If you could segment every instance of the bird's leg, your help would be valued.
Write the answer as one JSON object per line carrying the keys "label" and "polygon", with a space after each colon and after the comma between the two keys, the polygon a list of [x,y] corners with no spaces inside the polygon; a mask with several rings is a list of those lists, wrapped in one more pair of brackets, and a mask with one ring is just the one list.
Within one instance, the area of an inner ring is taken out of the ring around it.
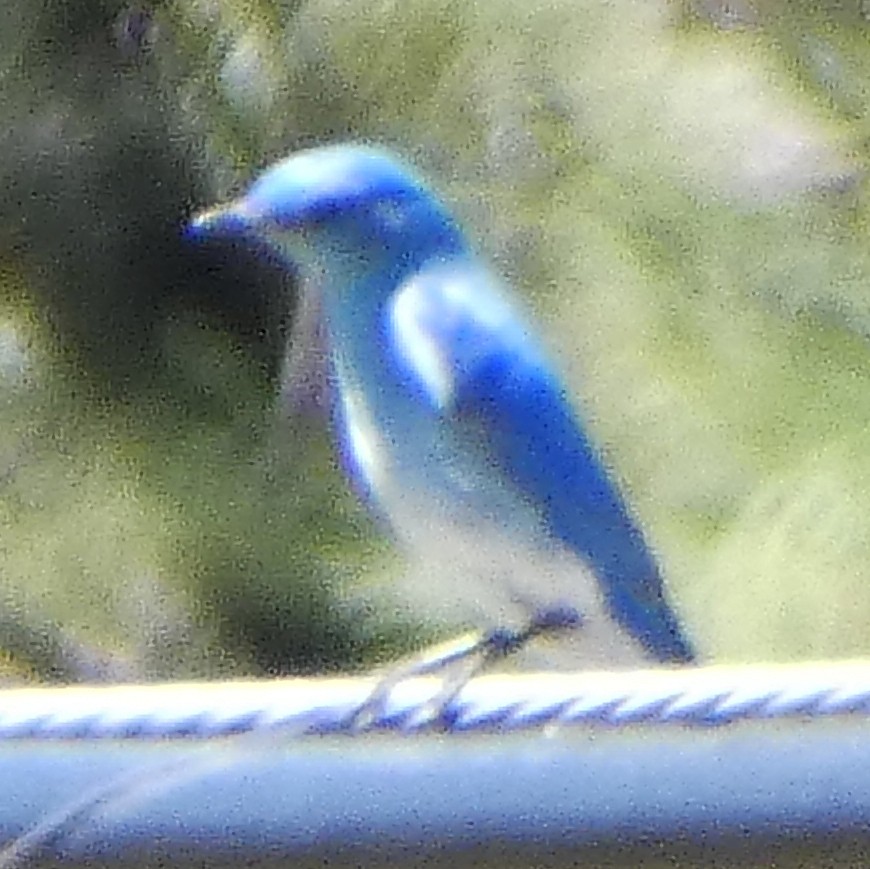
{"label": "bird's leg", "polygon": [[362,706],[353,712],[347,723],[347,729],[354,732],[366,730],[385,715],[389,696],[399,683],[408,679],[440,673],[442,684],[437,694],[414,713],[415,729],[422,723],[444,728],[449,725],[447,714],[454,700],[469,680],[482,671],[493,661],[504,658],[520,650],[529,640],[544,634],[551,634],[578,627],[583,623],[582,615],[575,609],[563,606],[537,611],[526,625],[519,629],[497,628],[484,632],[471,632],[451,641],[430,648],[398,665],[382,678]]}

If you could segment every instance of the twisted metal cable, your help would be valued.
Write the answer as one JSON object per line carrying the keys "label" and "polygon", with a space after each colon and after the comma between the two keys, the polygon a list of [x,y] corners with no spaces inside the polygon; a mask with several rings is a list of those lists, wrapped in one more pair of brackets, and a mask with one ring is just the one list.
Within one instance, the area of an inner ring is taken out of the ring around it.
{"label": "twisted metal cable", "polygon": [[[677,725],[716,726],[739,721],[782,718],[866,715],[870,709],[870,661],[789,665],[762,665],[620,672],[548,673],[484,676],[469,681],[439,714],[438,727],[448,732],[509,731],[572,726]],[[364,708],[378,682],[374,677],[118,686],[13,689],[0,692],[0,739],[117,739],[208,738],[263,731],[320,734],[346,730],[360,708]],[[443,679],[425,677],[406,680],[392,687],[380,708],[368,717],[365,729],[411,733],[432,727],[433,707],[443,688]]]}

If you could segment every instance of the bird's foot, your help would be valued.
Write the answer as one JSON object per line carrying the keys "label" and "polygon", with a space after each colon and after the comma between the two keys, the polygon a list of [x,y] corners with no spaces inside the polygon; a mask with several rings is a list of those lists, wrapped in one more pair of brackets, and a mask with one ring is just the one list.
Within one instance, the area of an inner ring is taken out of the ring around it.
{"label": "bird's foot", "polygon": [[[583,617],[576,609],[561,606],[539,611],[522,629],[496,628],[482,633],[474,632],[426,650],[397,665],[382,678],[362,705],[351,714],[344,728],[351,732],[360,732],[383,726],[412,730],[430,729],[447,730],[452,724],[451,708],[456,697],[470,680],[484,670],[493,661],[505,658],[523,648],[528,641],[538,636],[576,629],[582,625]],[[431,675],[440,675],[441,684],[436,693],[420,705],[391,714],[388,704],[394,689],[406,680]]]}

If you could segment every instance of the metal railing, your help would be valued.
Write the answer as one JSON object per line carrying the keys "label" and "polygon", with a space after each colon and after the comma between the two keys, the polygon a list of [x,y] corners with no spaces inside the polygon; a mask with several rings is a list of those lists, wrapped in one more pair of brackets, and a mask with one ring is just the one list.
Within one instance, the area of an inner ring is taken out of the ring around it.
{"label": "metal railing", "polygon": [[418,679],[396,684],[364,733],[346,726],[377,684],[370,678],[8,690],[0,693],[0,841],[7,843],[0,865],[329,865],[524,866],[753,863],[858,864],[870,847],[870,661],[826,664],[479,677],[466,685],[435,724],[430,713],[440,680]]}

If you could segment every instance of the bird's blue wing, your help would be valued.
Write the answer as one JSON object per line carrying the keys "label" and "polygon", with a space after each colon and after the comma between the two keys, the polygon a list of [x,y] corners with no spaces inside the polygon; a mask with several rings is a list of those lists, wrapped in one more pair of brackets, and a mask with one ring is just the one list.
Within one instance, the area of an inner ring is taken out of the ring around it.
{"label": "bird's blue wing", "polygon": [[508,299],[489,272],[469,259],[429,265],[397,292],[392,311],[392,339],[398,362],[408,379],[436,412],[467,428],[483,463],[535,511],[549,534],[583,557],[600,580],[611,614],[657,658],[664,661],[689,661],[695,656],[666,600],[661,576],[643,538],[539,347],[526,328],[526,319]]}

